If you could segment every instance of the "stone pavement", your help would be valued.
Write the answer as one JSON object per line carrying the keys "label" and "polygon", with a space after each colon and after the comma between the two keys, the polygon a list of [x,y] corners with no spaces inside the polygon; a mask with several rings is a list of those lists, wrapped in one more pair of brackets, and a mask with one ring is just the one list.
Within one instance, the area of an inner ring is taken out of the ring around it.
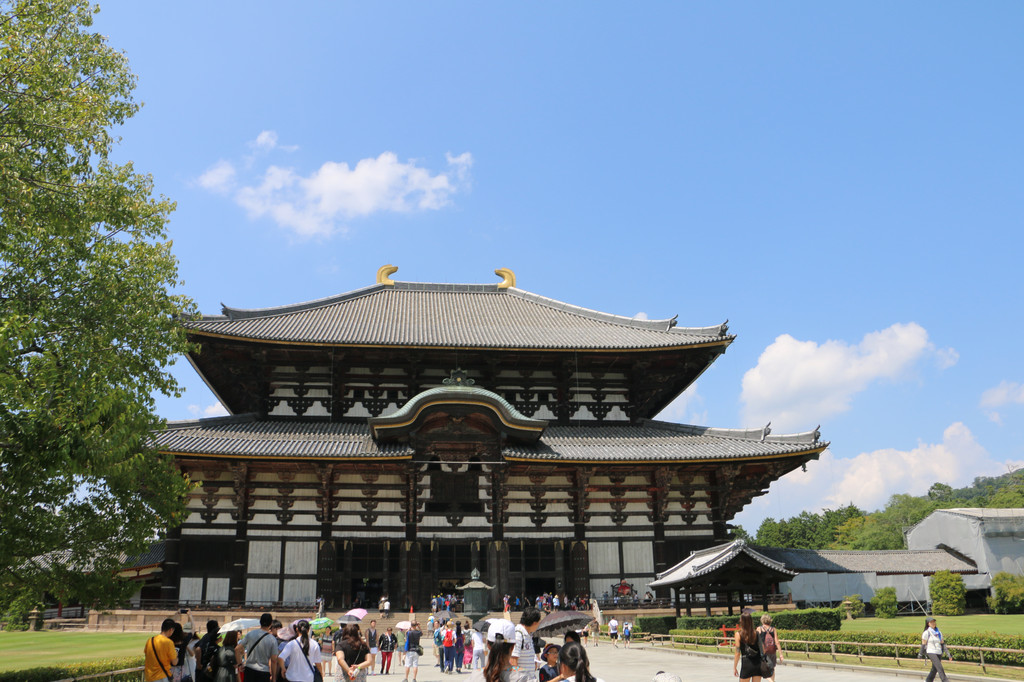
{"label": "stone pavement", "polygon": [[[605,682],[649,682],[658,671],[674,672],[685,682],[726,682],[737,679],[732,676],[732,659],[727,657],[708,657],[654,648],[613,648],[606,639],[596,647],[592,643],[586,648],[591,660],[591,672]],[[831,682],[891,682],[895,679],[911,680],[922,679],[922,674],[916,671],[905,677],[899,677],[890,671],[848,670],[782,664],[777,671],[776,682],[818,682],[825,677]],[[421,682],[456,682],[469,676],[465,669],[462,675],[442,675],[439,668],[434,667],[435,660],[431,642],[425,637],[423,643],[425,650],[417,680]],[[371,680],[400,682],[405,669],[396,671],[393,665],[391,674],[386,676],[372,676]]]}

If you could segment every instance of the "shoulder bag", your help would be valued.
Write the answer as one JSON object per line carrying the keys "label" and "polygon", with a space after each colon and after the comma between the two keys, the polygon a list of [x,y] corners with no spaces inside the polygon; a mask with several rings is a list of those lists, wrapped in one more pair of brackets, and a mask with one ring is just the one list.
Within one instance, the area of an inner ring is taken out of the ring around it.
{"label": "shoulder bag", "polygon": [[322,674],[319,669],[313,666],[309,660],[308,654],[302,651],[301,647],[297,642],[297,640],[292,640],[296,642],[295,646],[303,653],[305,659],[313,674],[313,678],[314,682],[323,682]]}
{"label": "shoulder bag", "polygon": [[160,660],[158,652],[155,650],[155,646],[153,643],[155,636],[149,640],[148,643],[161,669],[164,673],[168,681],[172,680],[171,679],[171,675],[164,666],[161,660]]}

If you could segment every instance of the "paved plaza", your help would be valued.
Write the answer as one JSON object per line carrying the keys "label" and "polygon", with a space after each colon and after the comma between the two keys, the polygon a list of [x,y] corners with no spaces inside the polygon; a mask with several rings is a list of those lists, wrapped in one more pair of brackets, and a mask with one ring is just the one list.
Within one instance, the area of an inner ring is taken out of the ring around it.
{"label": "paved plaza", "polygon": [[[591,672],[605,682],[649,682],[658,671],[674,672],[685,682],[719,682],[733,680],[731,658],[700,656],[652,648],[615,648],[603,641],[598,647],[588,646],[587,650],[591,660]],[[921,679],[920,673],[905,672],[900,677],[891,671],[857,671],[783,664],[778,668],[777,682],[818,682],[825,677],[831,682],[891,682],[895,679],[912,680]],[[451,682],[469,676],[465,669],[462,675],[442,675],[439,668],[434,667],[435,659],[431,644],[425,636],[423,663],[417,679],[422,682]],[[374,677],[382,682],[388,680],[400,680],[403,672],[392,669],[392,675]]]}

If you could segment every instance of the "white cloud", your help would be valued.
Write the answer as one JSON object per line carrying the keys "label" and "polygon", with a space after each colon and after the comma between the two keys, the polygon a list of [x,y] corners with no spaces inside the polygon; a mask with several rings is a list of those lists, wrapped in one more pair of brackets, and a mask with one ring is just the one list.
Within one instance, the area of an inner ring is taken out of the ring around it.
{"label": "white cloud", "polygon": [[660,412],[655,416],[659,420],[678,423],[701,425],[706,424],[708,419],[708,413],[705,407],[704,397],[699,394],[697,382],[695,382]]}
{"label": "white cloud", "polygon": [[992,408],[1002,407],[1011,404],[1024,404],[1024,384],[1004,380],[997,386],[987,390],[982,394],[980,402],[981,407],[987,408],[986,413],[990,420],[1000,425],[1003,424],[1001,413]]}
{"label": "white cloud", "polygon": [[187,408],[190,413],[194,416],[199,417],[200,415],[204,417],[210,417],[225,416],[229,415],[228,410],[219,402],[208,405],[204,408],[197,404],[190,404]]}
{"label": "white cloud", "polygon": [[249,147],[259,152],[267,152],[276,149],[292,152],[298,149],[298,145],[283,145],[279,144],[279,137],[275,130],[264,130],[259,133],[255,139],[247,143]]}
{"label": "white cloud", "polygon": [[980,403],[982,407],[1001,407],[1011,403],[1024,404],[1024,384],[1004,380],[997,386],[985,391],[982,395]]}
{"label": "white cloud", "polygon": [[641,311],[635,314],[632,319],[645,321],[649,319],[649,318],[646,312]]}
{"label": "white cloud", "polygon": [[[382,212],[406,212],[436,210],[450,205],[452,195],[467,188],[472,156],[468,152],[457,156],[447,155],[448,171],[434,173],[417,165],[415,161],[401,162],[393,152],[384,152],[377,157],[362,159],[351,168],[346,162],[328,161],[306,177],[289,168],[272,165],[267,168],[257,182],[247,184],[236,191],[233,198],[253,220],[266,217],[304,237],[328,235],[342,228],[341,222]],[[265,130],[251,145],[258,148],[273,148],[277,146],[276,134]]]}
{"label": "white cloud", "polygon": [[923,356],[929,353],[944,357],[941,362],[949,363],[955,353],[951,348],[939,352],[929,343],[927,330],[915,323],[897,323],[883,330],[869,333],[855,346],[840,340],[829,340],[822,344],[812,341],[800,341],[787,334],[778,337],[761,355],[756,366],[746,372],[743,378],[741,398],[745,424],[763,424],[771,421],[776,432],[808,428],[849,409],[853,397],[879,379],[899,379]]}
{"label": "white cloud", "polygon": [[941,369],[947,369],[955,365],[959,360],[959,354],[955,349],[951,348],[939,349],[935,350],[935,357],[937,366]]}
{"label": "white cloud", "polygon": [[224,160],[220,160],[204,172],[197,180],[198,185],[205,189],[217,193],[224,194],[230,191],[235,184],[236,171],[234,167],[230,162]]}
{"label": "white cloud", "polygon": [[940,482],[956,487],[968,486],[976,477],[999,475],[1018,463],[997,461],[977,442],[969,428],[959,421],[944,429],[941,443],[918,442],[916,447],[905,450],[887,448],[859,454],[851,458],[838,458],[830,449],[823,453],[817,462],[808,463],[806,472],[797,469],[771,485],[769,494],[748,506],[736,519],[750,531],[755,531],[763,517],[788,518],[806,510],[815,512],[852,503],[867,511],[873,511],[883,507],[893,494],[925,495],[933,483]]}

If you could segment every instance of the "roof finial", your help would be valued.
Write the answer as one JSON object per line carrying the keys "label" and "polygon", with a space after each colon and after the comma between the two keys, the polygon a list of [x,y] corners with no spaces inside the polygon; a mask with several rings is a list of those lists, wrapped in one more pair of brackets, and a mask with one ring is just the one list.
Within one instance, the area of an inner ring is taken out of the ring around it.
{"label": "roof finial", "polygon": [[505,289],[516,286],[516,277],[514,272],[507,268],[499,268],[493,272],[504,279],[497,285],[498,289]]}
{"label": "roof finial", "polygon": [[389,276],[398,271],[398,267],[389,264],[379,267],[377,272],[376,281],[377,284],[383,284],[388,286],[392,286],[396,283]]}

